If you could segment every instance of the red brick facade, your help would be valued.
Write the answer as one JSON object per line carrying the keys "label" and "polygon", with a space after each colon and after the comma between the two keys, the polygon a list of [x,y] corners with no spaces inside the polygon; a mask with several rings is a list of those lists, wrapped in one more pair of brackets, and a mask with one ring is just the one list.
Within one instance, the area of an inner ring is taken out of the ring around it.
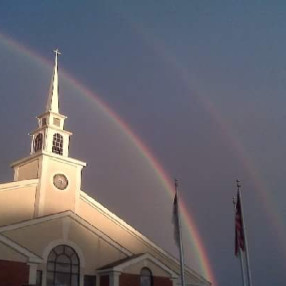
{"label": "red brick facade", "polygon": [[0,270],[1,268],[0,275],[0,286],[21,286],[25,284],[28,284],[29,274],[29,267],[27,264],[19,262],[10,261],[0,260]]}
{"label": "red brick facade", "polygon": [[138,275],[122,273],[119,277],[119,286],[140,286],[140,276]]}
{"label": "red brick facade", "polygon": [[[140,275],[138,275],[122,273],[119,277],[119,286],[140,286]],[[165,277],[153,277],[153,286],[172,286],[172,282],[169,278]]]}
{"label": "red brick facade", "polygon": [[164,277],[153,277],[153,286],[170,286],[174,285],[172,284],[172,280],[168,279],[170,278]]}
{"label": "red brick facade", "polygon": [[109,276],[107,275],[103,275],[105,276],[101,276],[100,279],[100,286],[109,286]]}

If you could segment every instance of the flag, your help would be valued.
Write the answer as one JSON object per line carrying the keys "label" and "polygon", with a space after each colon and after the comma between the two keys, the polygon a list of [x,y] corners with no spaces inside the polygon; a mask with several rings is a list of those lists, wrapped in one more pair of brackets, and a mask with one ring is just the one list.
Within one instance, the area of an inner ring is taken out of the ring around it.
{"label": "flag", "polygon": [[181,282],[181,286],[185,286],[184,265],[184,258],[183,245],[181,237],[180,219],[179,212],[179,205],[178,186],[178,181],[179,180],[175,179],[175,195],[173,205],[173,214],[172,219],[174,226],[174,237],[176,244],[179,249],[180,253],[180,264]]}
{"label": "flag", "polygon": [[235,221],[235,255],[237,256],[239,252],[240,248],[243,251],[245,251],[245,239],[243,221],[242,215],[241,204],[240,194],[238,191],[237,194],[236,206]]}
{"label": "flag", "polygon": [[174,225],[174,238],[176,243],[179,248],[180,246],[180,238],[179,221],[179,209],[178,202],[177,189],[176,191],[173,204],[173,212],[172,221]]}

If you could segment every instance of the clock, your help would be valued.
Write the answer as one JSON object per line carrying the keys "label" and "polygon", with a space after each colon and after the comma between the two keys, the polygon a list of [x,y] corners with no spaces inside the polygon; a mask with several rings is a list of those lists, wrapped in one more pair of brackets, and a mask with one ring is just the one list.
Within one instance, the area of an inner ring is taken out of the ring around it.
{"label": "clock", "polygon": [[62,190],[66,189],[68,185],[68,181],[67,177],[63,174],[58,174],[54,175],[53,179],[53,183],[55,187],[61,190]]}

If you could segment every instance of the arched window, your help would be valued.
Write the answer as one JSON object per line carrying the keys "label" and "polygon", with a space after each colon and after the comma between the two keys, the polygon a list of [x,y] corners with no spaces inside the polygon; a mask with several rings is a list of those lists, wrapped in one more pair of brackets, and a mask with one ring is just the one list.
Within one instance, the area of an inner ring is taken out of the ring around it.
{"label": "arched window", "polygon": [[53,141],[52,152],[57,154],[62,155],[63,153],[63,136],[58,133],[55,133],[53,136]]}
{"label": "arched window", "polygon": [[60,245],[54,248],[53,248],[48,257],[47,266],[47,281],[46,286],[79,286],[80,266],[79,259],[77,254],[74,249],[66,245]]}
{"label": "arched window", "polygon": [[36,152],[42,149],[43,137],[42,133],[39,133],[36,137],[34,141],[34,152]]}
{"label": "arched window", "polygon": [[145,267],[141,269],[140,276],[140,286],[151,286],[153,285],[153,281],[152,274],[151,270]]}

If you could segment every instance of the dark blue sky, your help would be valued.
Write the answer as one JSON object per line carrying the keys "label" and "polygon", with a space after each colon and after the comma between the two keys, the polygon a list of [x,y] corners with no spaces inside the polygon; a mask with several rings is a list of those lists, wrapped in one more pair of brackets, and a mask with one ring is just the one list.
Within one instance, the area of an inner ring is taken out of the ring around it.
{"label": "dark blue sky", "polygon": [[[104,101],[126,122],[150,149],[171,177],[177,176],[181,182],[181,194],[197,225],[219,286],[241,286],[239,262],[233,255],[234,225],[232,198],[235,193],[235,181],[238,177],[242,182],[254,285],[283,285],[286,278],[285,214],[285,125],[286,51],[285,33],[286,5],[283,1],[73,1],[0,1],[0,32],[53,63],[52,50],[57,47],[63,52],[59,62],[61,67]],[[83,189],[124,219],[168,250],[174,253],[170,217],[172,200],[166,193],[140,154],[114,124],[92,103],[62,80],[60,92],[61,110],[68,118],[66,127],[74,133],[70,152],[71,156],[87,161],[88,166],[84,172]],[[0,181],[11,180],[9,165],[12,161],[28,155],[30,142],[27,135],[36,125],[35,117],[44,110],[52,70],[13,48],[0,39],[0,92],[1,148]],[[197,267],[192,249],[188,252],[189,241],[186,237],[187,264]]]}

